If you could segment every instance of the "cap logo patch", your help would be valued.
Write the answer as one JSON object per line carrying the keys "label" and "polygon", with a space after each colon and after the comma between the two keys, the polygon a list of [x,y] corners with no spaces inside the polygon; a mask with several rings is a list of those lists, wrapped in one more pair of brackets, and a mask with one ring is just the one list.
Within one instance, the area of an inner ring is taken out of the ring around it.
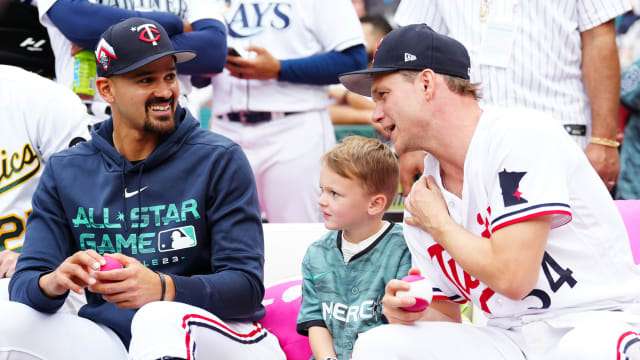
{"label": "cap logo patch", "polygon": [[405,52],[404,55],[404,61],[407,62],[413,61],[417,60],[417,57],[415,55],[408,53]]}
{"label": "cap logo patch", "polygon": [[158,46],[157,42],[161,37],[159,32],[154,24],[147,23],[136,27],[131,28],[132,33],[134,31],[140,32],[139,39],[140,40],[145,42],[149,42],[153,44],[153,46]]}
{"label": "cap logo patch", "polygon": [[115,52],[110,44],[103,38],[101,38],[96,48],[95,53],[96,58],[98,62],[104,71],[107,71],[109,67],[111,59],[117,59]]}

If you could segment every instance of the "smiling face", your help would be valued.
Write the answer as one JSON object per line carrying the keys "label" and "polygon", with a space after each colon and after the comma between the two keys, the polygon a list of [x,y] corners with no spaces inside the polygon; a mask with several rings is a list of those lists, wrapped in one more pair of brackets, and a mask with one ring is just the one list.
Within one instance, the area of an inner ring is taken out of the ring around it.
{"label": "smiling face", "polygon": [[364,187],[357,179],[351,179],[341,176],[325,165],[323,165],[320,176],[321,195],[318,203],[323,213],[325,228],[332,230],[343,230],[348,231],[364,223],[370,218],[369,211],[369,206],[373,196],[365,192]]}
{"label": "smiling face", "polygon": [[422,91],[422,86],[417,79],[412,82],[399,72],[374,75],[371,94],[376,106],[373,116],[373,121],[381,124],[385,130],[389,132],[397,153],[402,156],[405,152],[422,149],[418,143],[420,136],[421,130],[425,125],[423,119],[425,115],[423,106],[424,100],[424,95]]}
{"label": "smiling face", "polygon": [[179,85],[176,72],[175,62],[173,56],[166,56],[140,68],[121,75],[116,75],[109,78],[111,99],[105,98],[111,104],[114,117],[118,119],[120,124],[133,129],[159,135],[170,133],[174,130],[175,122],[175,111],[179,95]]}

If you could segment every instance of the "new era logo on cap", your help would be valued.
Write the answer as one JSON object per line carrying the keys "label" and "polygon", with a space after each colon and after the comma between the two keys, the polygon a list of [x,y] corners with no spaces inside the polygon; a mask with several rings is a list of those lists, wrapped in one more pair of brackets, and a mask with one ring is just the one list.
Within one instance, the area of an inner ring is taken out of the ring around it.
{"label": "new era logo on cap", "polygon": [[163,27],[155,21],[148,19],[133,17],[120,22],[109,27],[102,35],[95,50],[96,60],[99,64],[97,71],[99,76],[106,77],[127,73],[166,56],[173,55],[178,63],[190,60],[195,57],[195,53],[191,51],[178,51],[174,50],[171,40]]}
{"label": "new era logo on cap", "polygon": [[425,24],[414,24],[395,29],[385,36],[379,44],[375,54],[371,68],[347,73],[340,75],[340,80],[349,90],[369,97],[373,73],[391,72],[402,70],[413,70],[420,71],[426,69],[430,69],[437,73],[461,78],[469,80],[470,59],[466,48],[459,42],[454,39],[436,32]]}
{"label": "new era logo on cap", "polygon": [[414,55],[409,53],[405,53],[404,56],[404,61],[406,62],[413,61],[414,61],[418,58]]}

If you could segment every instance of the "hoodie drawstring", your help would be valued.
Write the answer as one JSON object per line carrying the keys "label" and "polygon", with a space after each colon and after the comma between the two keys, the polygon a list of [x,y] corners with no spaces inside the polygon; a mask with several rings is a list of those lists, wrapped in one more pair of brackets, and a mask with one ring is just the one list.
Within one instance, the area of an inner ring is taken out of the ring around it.
{"label": "hoodie drawstring", "polygon": [[125,172],[125,163],[123,160],[122,165],[121,173],[122,193],[123,205],[124,217],[123,221],[124,223],[125,232],[128,232],[127,218],[127,214],[126,193]]}
{"label": "hoodie drawstring", "polygon": [[[144,162],[140,164],[140,169],[138,173],[138,192],[139,190],[138,197],[138,213],[140,216],[141,212],[141,205],[142,201],[141,200],[142,194],[141,190],[142,180],[142,174],[144,166]],[[136,236],[137,234],[137,238],[140,238],[140,226],[138,226]]]}

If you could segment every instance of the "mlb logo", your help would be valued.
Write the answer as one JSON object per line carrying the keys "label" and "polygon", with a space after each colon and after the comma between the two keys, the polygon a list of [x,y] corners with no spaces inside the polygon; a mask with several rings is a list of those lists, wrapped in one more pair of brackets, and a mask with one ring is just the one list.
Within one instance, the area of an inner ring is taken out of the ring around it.
{"label": "mlb logo", "polygon": [[158,250],[161,252],[173,251],[197,246],[197,242],[195,234],[195,230],[193,226],[187,226],[161,231],[158,235]]}

